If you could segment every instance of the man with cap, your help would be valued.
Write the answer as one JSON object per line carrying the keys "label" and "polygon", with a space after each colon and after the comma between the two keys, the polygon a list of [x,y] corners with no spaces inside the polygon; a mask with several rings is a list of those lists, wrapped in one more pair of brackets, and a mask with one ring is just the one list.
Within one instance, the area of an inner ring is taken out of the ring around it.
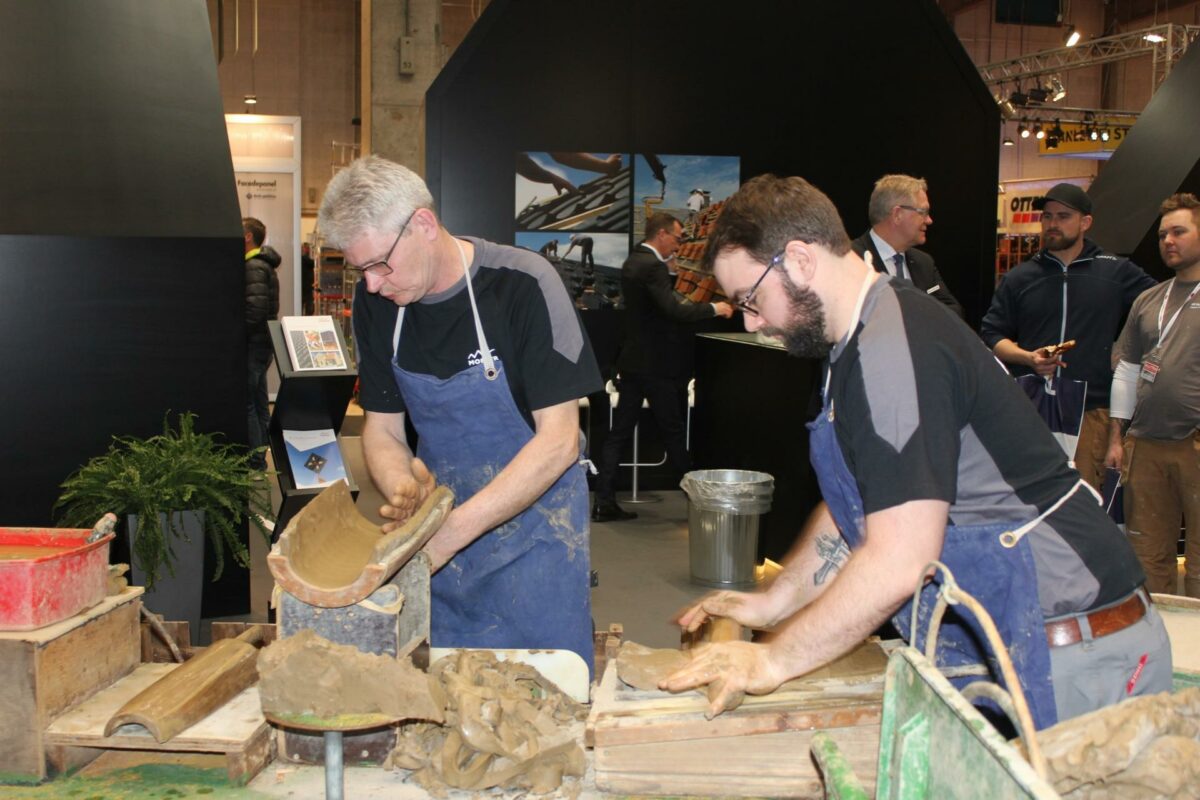
{"label": "man with cap", "polygon": [[[1142,292],[1156,285],[1156,281],[1127,258],[1107,253],[1084,236],[1092,224],[1092,201],[1084,190],[1070,183],[1059,183],[1033,204],[1042,214],[1042,250],[1003,276],[981,325],[982,338],[1000,360],[1009,365],[1015,375],[1036,374],[1044,377],[1087,382],[1086,409],[1074,457],[1075,466],[1083,479],[1098,490],[1103,485],[1109,430],[1108,400],[1112,377],[1111,350],[1132,303]],[[1063,356],[1045,348],[1073,339],[1076,347]]]}

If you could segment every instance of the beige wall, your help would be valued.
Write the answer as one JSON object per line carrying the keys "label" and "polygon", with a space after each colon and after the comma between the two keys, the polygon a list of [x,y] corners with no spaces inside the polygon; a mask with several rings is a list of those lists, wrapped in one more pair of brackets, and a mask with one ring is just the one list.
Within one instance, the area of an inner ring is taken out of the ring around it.
{"label": "beige wall", "polygon": [[[260,101],[251,113],[302,117],[302,156],[301,199],[303,214],[315,213],[332,172],[333,142],[357,142],[359,132],[352,121],[357,115],[357,52],[358,0],[257,0],[258,22],[258,50],[253,56],[253,40],[255,0],[224,0],[224,55],[217,68],[225,113],[245,113],[244,95],[253,91]],[[216,0],[207,0],[215,47],[218,33]],[[240,17],[240,42],[235,43],[235,19]]]}

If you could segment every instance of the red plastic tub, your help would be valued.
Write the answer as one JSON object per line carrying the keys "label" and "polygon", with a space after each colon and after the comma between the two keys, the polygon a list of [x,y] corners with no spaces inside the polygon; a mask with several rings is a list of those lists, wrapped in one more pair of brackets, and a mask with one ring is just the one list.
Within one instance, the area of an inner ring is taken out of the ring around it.
{"label": "red plastic tub", "polygon": [[106,594],[109,553],[109,545],[114,536],[110,533],[89,544],[86,540],[93,531],[84,529],[0,528],[0,630],[28,630],[43,627],[70,617],[102,601]]}

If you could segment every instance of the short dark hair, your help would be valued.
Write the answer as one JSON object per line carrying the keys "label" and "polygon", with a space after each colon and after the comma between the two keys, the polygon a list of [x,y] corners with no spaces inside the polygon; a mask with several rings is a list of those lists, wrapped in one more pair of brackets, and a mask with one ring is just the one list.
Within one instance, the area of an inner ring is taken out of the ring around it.
{"label": "short dark hair", "polygon": [[762,175],[748,181],[727,201],[708,239],[703,261],[704,268],[711,270],[715,260],[722,252],[733,249],[743,249],[758,262],[766,263],[792,240],[799,240],[822,245],[838,257],[850,251],[850,241],[838,212],[827,196],[803,178]]}
{"label": "short dark hair", "polygon": [[1161,215],[1165,215],[1178,210],[1191,210],[1193,221],[1200,227],[1200,200],[1194,194],[1188,193],[1177,193],[1167,198],[1161,205],[1159,210]]}
{"label": "short dark hair", "polygon": [[650,215],[646,220],[644,238],[648,241],[654,238],[660,231],[665,230],[670,231],[676,223],[682,224],[680,220],[668,213],[664,212],[658,212]]}
{"label": "short dark hair", "polygon": [[261,247],[265,240],[266,232],[266,228],[264,224],[256,218],[250,217],[244,217],[242,223],[244,232],[249,232],[256,247]]}

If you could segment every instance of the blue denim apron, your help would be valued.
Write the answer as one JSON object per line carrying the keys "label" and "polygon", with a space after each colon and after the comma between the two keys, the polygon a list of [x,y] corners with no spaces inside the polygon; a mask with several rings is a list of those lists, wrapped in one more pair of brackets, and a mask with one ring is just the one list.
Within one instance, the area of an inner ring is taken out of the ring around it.
{"label": "blue denim apron", "polygon": [[[980,601],[992,617],[1008,649],[1037,730],[1056,724],[1057,718],[1044,616],[1040,607],[1034,558],[1025,534],[1068,497],[1070,493],[1044,515],[1014,531],[1012,525],[947,526],[940,560],[948,566],[959,585]],[[810,458],[824,499],[839,530],[852,550],[861,546],[866,536],[864,507],[855,478],[847,466],[835,432],[835,407],[828,394],[831,365],[827,367],[822,413],[810,424]],[[936,663],[940,667],[987,664],[994,681],[1003,685],[998,663],[990,653],[982,629],[971,613],[948,606],[941,624],[936,651]],[[940,573],[922,589],[917,633],[911,630],[911,598],[891,620],[906,641],[923,646],[940,584]],[[854,335],[870,282],[868,275],[846,339]],[[970,676],[950,680],[958,689],[979,678]]]}
{"label": "blue denim apron", "polygon": [[[431,584],[431,645],[442,647],[565,649],[578,653],[593,672],[593,645],[590,594],[588,491],[583,465],[574,464],[528,508],[470,543],[433,576]],[[461,505],[491,481],[533,437],[533,431],[515,404],[500,362],[491,354],[477,309],[468,263],[459,243],[481,360],[447,379],[406,371],[395,364],[405,307],[400,307],[393,338],[393,373],[419,438],[417,453],[443,485],[450,487]]]}

